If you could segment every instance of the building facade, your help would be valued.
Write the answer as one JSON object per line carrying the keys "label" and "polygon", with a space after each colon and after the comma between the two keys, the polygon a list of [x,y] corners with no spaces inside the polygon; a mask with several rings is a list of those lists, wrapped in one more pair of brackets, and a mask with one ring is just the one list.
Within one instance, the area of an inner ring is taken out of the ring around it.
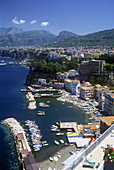
{"label": "building facade", "polygon": [[114,116],[114,89],[113,91],[109,91],[104,93],[105,99],[104,111],[109,115]]}
{"label": "building facade", "polygon": [[81,62],[79,70],[80,74],[97,73],[100,74],[102,72],[105,65],[105,61],[103,60],[91,60],[89,61],[83,61]]}
{"label": "building facade", "polygon": [[90,86],[92,87],[88,87],[82,86],[80,88],[80,98],[84,100],[88,100],[89,98],[93,98],[94,94],[94,87]]}
{"label": "building facade", "polygon": [[64,89],[64,83],[58,82],[54,82],[53,87],[56,89]]}
{"label": "building facade", "polygon": [[70,94],[77,95],[78,95],[80,85],[80,81],[79,80],[75,80],[65,79],[64,83],[65,89],[66,90],[70,92],[72,93]]}

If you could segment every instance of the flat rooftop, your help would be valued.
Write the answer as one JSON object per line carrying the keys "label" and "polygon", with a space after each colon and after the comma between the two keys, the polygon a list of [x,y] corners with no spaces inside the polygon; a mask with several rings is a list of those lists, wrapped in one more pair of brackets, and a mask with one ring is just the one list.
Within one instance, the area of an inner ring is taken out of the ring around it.
{"label": "flat rooftop", "polygon": [[[87,157],[88,158],[90,162],[95,162],[95,164],[94,168],[92,168],[93,169],[96,169],[96,166],[97,164],[102,162],[103,160],[104,154],[103,150],[104,146],[108,145],[106,144],[113,145],[114,145],[114,137],[111,137],[111,133],[98,145],[97,146],[92,152],[91,151]],[[83,158],[83,161],[73,170],[83,170],[87,169],[87,168],[83,167],[82,167],[84,160]],[[88,168],[88,169],[92,169],[90,168]]]}

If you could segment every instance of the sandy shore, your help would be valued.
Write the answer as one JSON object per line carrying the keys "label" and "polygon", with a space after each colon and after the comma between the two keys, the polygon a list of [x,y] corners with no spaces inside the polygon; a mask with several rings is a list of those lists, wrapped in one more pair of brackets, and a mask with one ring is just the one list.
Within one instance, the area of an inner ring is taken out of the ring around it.
{"label": "sandy shore", "polygon": [[[61,158],[58,158],[57,166],[57,170],[61,170],[63,166],[62,164],[65,160],[71,156],[70,151],[76,152],[76,146],[74,145],[69,145],[71,146],[67,146],[59,151],[61,156]],[[38,163],[38,168],[39,166],[40,170],[48,170],[49,166],[51,169],[50,170],[52,169],[53,170],[54,170],[55,166],[55,164],[52,160],[51,162],[48,158],[48,160]],[[55,156],[59,157],[58,156],[57,152],[56,154],[52,155],[52,158]]]}

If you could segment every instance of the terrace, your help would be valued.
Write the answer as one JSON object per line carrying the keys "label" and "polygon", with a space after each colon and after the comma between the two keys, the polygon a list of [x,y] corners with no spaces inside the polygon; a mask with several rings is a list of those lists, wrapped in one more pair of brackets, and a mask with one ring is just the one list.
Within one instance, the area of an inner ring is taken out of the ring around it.
{"label": "terrace", "polygon": [[[93,169],[96,169],[96,164],[97,166],[99,162],[100,164],[99,170],[100,168],[101,170],[101,165],[103,168],[104,163],[103,159],[104,155],[103,149],[108,145],[106,144],[113,145],[114,145],[113,140],[114,142],[114,138],[112,134],[111,134],[114,129],[114,124],[106,130],[101,136],[88,147],[76,157],[73,157],[73,158],[67,166],[63,167],[63,169],[62,170],[72,169],[79,170],[88,169],[86,168],[82,166],[84,162],[84,161],[86,158],[91,162],[95,162],[95,166],[94,164]],[[91,168],[87,168],[89,169]]]}

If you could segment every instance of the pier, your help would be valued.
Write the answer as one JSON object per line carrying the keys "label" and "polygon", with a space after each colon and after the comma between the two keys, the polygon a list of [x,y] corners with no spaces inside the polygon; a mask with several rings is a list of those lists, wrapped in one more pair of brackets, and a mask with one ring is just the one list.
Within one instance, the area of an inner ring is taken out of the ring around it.
{"label": "pier", "polygon": [[4,124],[6,126],[7,126],[11,129],[11,133],[13,134],[14,139],[16,143],[17,153],[18,153],[18,157],[20,164],[20,165],[22,168],[24,170],[24,169],[29,170],[29,169],[34,170],[39,170],[39,169],[36,163],[33,155],[32,154],[31,149],[28,143],[27,139],[25,135],[24,129],[23,128],[16,119],[12,118],[8,118],[6,119],[1,123]]}

